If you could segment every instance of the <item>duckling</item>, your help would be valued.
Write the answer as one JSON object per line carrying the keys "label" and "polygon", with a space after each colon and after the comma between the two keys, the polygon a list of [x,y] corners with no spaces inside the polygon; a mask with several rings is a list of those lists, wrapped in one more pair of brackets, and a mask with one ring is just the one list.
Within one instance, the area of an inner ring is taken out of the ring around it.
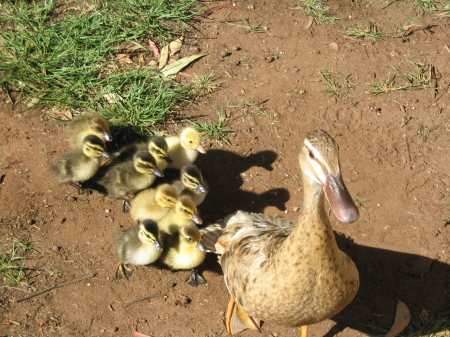
{"label": "duckling", "polygon": [[206,256],[207,248],[203,245],[201,233],[195,223],[181,228],[178,234],[164,236],[164,241],[165,249],[159,260],[173,270],[191,270],[186,279],[186,282],[195,287],[198,285],[206,283],[206,280],[197,273],[195,269],[197,267],[203,262]]}
{"label": "duckling", "polygon": [[152,220],[145,220],[140,222],[139,226],[119,233],[117,237],[117,246],[120,263],[116,271],[116,279],[129,279],[133,273],[132,269],[128,268],[125,264],[142,265],[148,265],[153,263],[161,256],[163,248],[159,238],[159,233],[157,224]]}
{"label": "duckling", "polygon": [[128,160],[133,157],[134,154],[141,151],[147,151],[152,154],[156,161],[157,166],[159,170],[164,171],[170,163],[174,162],[168,154],[169,149],[165,137],[156,136],[149,139],[148,142],[143,142],[129,145],[117,152],[113,156],[113,162],[122,162]]}
{"label": "duckling", "polygon": [[151,219],[157,222],[169,213],[169,212],[175,205],[179,196],[175,189],[169,184],[162,184],[155,188],[148,188],[138,193],[130,202],[130,215],[132,219],[137,220]]}
{"label": "duckling", "polygon": [[74,119],[68,123],[64,130],[69,138],[69,142],[71,147],[75,150],[80,150],[83,146],[82,144],[85,137],[89,135],[94,135],[104,140],[108,141],[112,141],[112,137],[110,133],[109,125],[105,118],[98,114],[92,113]]}
{"label": "duckling", "polygon": [[181,132],[180,136],[170,136],[165,138],[168,145],[169,150],[168,152],[173,161],[172,163],[168,165],[168,168],[180,169],[184,166],[194,163],[199,153],[206,153],[206,150],[202,147],[201,142],[201,137],[198,131],[191,127],[187,127]]}
{"label": "duckling", "polygon": [[359,216],[359,211],[345,185],[341,173],[338,143],[324,130],[316,130],[307,134],[300,151],[299,161],[303,182],[303,204],[298,220],[294,223],[284,218],[240,211],[225,219],[223,234],[219,238],[215,246],[223,272],[225,283],[231,297],[227,313],[226,326],[229,333],[234,334],[248,328],[259,330],[261,320],[288,327],[301,327],[301,337],[307,336],[307,325],[318,323],[335,315],[345,308],[355,298],[359,285],[359,273],[353,261],[338,248],[325,205],[327,199],[334,214],[339,221],[349,223],[356,221]]}
{"label": "duckling", "polygon": [[173,209],[170,210],[167,215],[158,222],[158,226],[161,232],[171,235],[178,233],[180,229],[188,225],[195,224],[202,224],[203,221],[199,215],[197,208],[194,202],[190,196],[186,195],[180,195]]}
{"label": "duckling", "polygon": [[96,136],[92,135],[88,135],[83,140],[81,150],[67,154],[52,163],[49,171],[55,174],[57,180],[61,183],[65,183],[70,184],[80,189],[79,193],[90,193],[90,191],[83,189],[80,183],[91,179],[99,169],[102,157],[106,158],[110,158],[110,154],[106,152],[103,140]]}
{"label": "duckling", "polygon": [[175,181],[172,185],[178,193],[182,193],[190,195],[197,206],[199,206],[204,200],[208,192],[208,186],[204,180],[198,168],[194,165],[186,165],[181,169],[180,176],[180,180]]}
{"label": "duckling", "polygon": [[135,154],[132,160],[127,161],[113,165],[98,182],[106,188],[109,195],[114,198],[127,199],[127,195],[138,192],[152,185],[158,176],[162,178],[163,174],[156,166],[156,162],[153,156],[148,152],[142,151]]}

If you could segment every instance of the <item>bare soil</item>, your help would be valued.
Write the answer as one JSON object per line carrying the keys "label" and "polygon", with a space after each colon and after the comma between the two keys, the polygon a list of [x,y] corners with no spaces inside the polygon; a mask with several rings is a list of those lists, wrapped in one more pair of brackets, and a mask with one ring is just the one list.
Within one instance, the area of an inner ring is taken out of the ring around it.
{"label": "bare soil", "polygon": [[[404,301],[415,316],[425,310],[433,314],[449,315],[450,269],[448,207],[441,202],[450,200],[450,117],[450,20],[431,14],[422,17],[411,1],[395,2],[388,6],[380,1],[330,1],[326,4],[336,17],[346,18],[335,24],[308,25],[309,18],[296,8],[298,1],[269,1],[255,0],[236,3],[250,10],[222,8],[198,22],[180,56],[202,52],[208,55],[186,70],[188,74],[216,74],[220,87],[183,109],[182,113],[201,122],[217,123],[219,111],[228,120],[230,146],[213,141],[205,141],[208,152],[196,161],[210,186],[210,192],[200,209],[206,225],[237,210],[277,213],[294,220],[301,205],[302,189],[297,156],[305,134],[312,129],[321,128],[332,134],[340,145],[342,171],[348,187],[354,198],[362,203],[360,220],[352,224],[342,224],[331,218],[341,248],[353,258],[360,272],[361,286],[356,299],[336,317],[311,327],[310,336],[361,336],[380,332],[373,327],[388,330],[393,322],[397,300]],[[80,195],[72,187],[58,184],[47,170],[50,162],[68,151],[62,125],[50,120],[45,111],[23,114],[3,96],[0,111],[0,160],[0,184],[1,252],[10,249],[13,237],[30,238],[37,251],[27,257],[25,284],[12,287],[5,281],[0,291],[0,336],[132,336],[132,322],[136,322],[138,331],[155,337],[184,336],[227,336],[223,321],[229,297],[216,258],[211,255],[200,269],[208,284],[193,288],[184,282],[187,271],[173,272],[167,269],[138,267],[129,281],[115,280],[114,274],[117,263],[115,234],[134,225],[128,214],[122,213],[121,202],[100,194]],[[365,92],[372,88],[366,83],[385,81],[394,68],[414,72],[411,61],[434,66],[430,87],[395,91],[375,96]],[[357,24],[363,28],[368,19],[390,35],[378,40],[348,38],[342,32],[348,26]],[[348,83],[347,93],[338,99],[328,96],[320,72],[331,70],[339,83]],[[298,331],[265,323],[261,333],[246,331],[240,336],[295,336]],[[61,287],[19,303],[19,299],[52,286],[94,274],[91,278]],[[414,26],[401,36],[395,33],[396,27],[407,24],[409,19],[418,16]],[[176,133],[183,125],[168,124],[169,132]],[[259,104],[264,110],[242,105],[242,101]],[[153,295],[164,295],[129,305],[133,301]],[[246,32],[244,19],[254,26],[254,31]],[[213,7],[230,3],[214,2]]]}

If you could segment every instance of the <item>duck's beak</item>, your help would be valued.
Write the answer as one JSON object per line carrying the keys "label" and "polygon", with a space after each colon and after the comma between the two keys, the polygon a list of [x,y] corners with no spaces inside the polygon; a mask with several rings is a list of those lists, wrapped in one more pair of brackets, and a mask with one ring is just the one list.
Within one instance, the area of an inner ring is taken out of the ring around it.
{"label": "duck's beak", "polygon": [[202,242],[199,242],[197,245],[197,246],[201,251],[205,252],[209,252],[209,251],[206,247]]}
{"label": "duck's beak", "polygon": [[197,224],[202,224],[203,222],[203,221],[199,215],[198,214],[194,214],[192,217],[192,220]]}
{"label": "duck's beak", "polygon": [[205,148],[203,146],[199,145],[196,149],[197,151],[203,154],[207,153],[206,152]]}
{"label": "duck's beak", "polygon": [[164,248],[162,243],[158,240],[157,239],[154,243],[155,246],[157,250],[163,250],[163,248]]}
{"label": "duck's beak", "polygon": [[168,156],[164,156],[163,159],[169,164],[173,163],[173,160],[169,157],[171,156],[166,155]]}
{"label": "duck's beak", "polygon": [[156,167],[155,168],[153,172],[157,177],[163,177],[164,175],[162,171]]}
{"label": "duck's beak", "polygon": [[110,135],[111,134],[105,131],[103,134],[104,139],[109,142],[113,140],[112,136]]}
{"label": "duck's beak", "polygon": [[328,200],[335,215],[340,222],[351,223],[359,219],[359,211],[345,185],[341,175],[335,176],[330,174],[327,178],[324,186],[324,190]]}
{"label": "duck's beak", "polygon": [[198,186],[199,190],[203,193],[204,193],[208,192],[208,188],[203,184],[200,183]]}
{"label": "duck's beak", "polygon": [[112,156],[109,152],[105,151],[103,151],[101,155],[103,157],[107,159],[110,159]]}

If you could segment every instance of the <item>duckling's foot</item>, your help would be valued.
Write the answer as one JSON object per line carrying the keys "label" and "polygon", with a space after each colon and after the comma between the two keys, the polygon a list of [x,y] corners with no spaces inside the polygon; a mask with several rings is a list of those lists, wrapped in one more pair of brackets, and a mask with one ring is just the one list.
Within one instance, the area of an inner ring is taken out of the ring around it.
{"label": "duckling's foot", "polygon": [[208,282],[200,275],[199,275],[195,269],[192,269],[186,278],[185,281],[186,282],[190,285],[194,287],[196,287],[199,285],[205,284]]}
{"label": "duckling's foot", "polygon": [[93,191],[93,189],[85,187],[82,187],[82,185],[79,189],[79,194],[84,194],[91,195]]}
{"label": "duckling's foot", "polygon": [[241,310],[233,299],[230,299],[227,311],[226,322],[226,327],[228,332],[233,335],[247,329],[251,329],[260,331],[260,320],[252,317],[247,314]]}
{"label": "duckling's foot", "polygon": [[118,267],[116,273],[116,278],[119,279],[127,279],[131,278],[133,271],[132,269],[127,267],[125,264],[121,263]]}

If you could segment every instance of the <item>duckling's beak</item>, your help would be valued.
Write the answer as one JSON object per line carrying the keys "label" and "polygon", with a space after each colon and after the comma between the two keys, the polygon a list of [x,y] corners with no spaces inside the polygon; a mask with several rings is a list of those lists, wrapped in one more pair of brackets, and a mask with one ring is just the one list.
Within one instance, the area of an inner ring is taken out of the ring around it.
{"label": "duckling's beak", "polygon": [[105,131],[103,134],[104,139],[109,142],[113,140],[112,136],[110,135],[111,134]]}
{"label": "duckling's beak", "polygon": [[194,214],[192,217],[192,220],[197,224],[202,224],[203,222],[203,221],[199,215],[198,214]]}
{"label": "duckling's beak", "polygon": [[162,171],[156,167],[155,168],[153,172],[157,177],[163,177],[164,175]]}
{"label": "duckling's beak", "polygon": [[203,193],[204,193],[208,192],[208,188],[203,184],[200,183],[198,186],[199,190]]}
{"label": "duckling's beak", "polygon": [[202,242],[200,242],[196,245],[201,251],[205,252],[209,252],[209,251],[206,247]]}
{"label": "duckling's beak", "polygon": [[163,159],[169,164],[173,163],[173,160],[167,155],[168,156],[164,156]]}
{"label": "duckling's beak", "polygon": [[340,172],[338,176],[328,175],[326,181],[324,185],[324,190],[328,200],[335,215],[340,222],[351,223],[359,219],[359,211],[345,185]]}
{"label": "duckling's beak", "polygon": [[103,151],[101,155],[103,157],[107,159],[110,159],[112,156],[109,152],[105,151]]}
{"label": "duckling's beak", "polygon": [[157,250],[163,250],[163,248],[164,248],[162,243],[158,240],[157,239],[154,243],[155,246]]}
{"label": "duckling's beak", "polygon": [[203,146],[199,145],[196,149],[197,151],[203,154],[207,153],[206,152],[206,151]]}

